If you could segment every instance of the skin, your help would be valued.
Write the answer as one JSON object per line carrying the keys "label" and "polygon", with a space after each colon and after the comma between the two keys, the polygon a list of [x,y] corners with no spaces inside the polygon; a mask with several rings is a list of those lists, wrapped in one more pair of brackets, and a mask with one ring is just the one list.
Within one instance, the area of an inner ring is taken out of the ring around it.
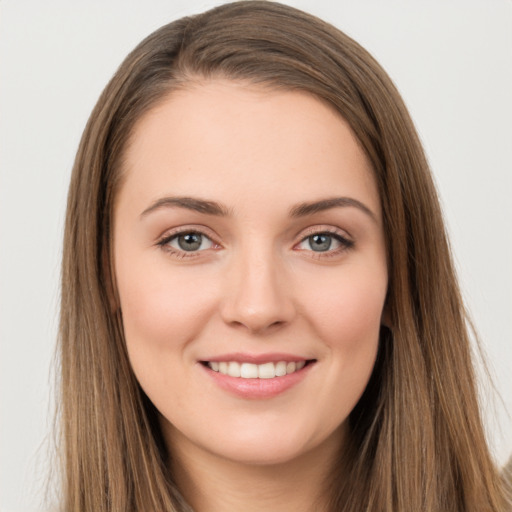
{"label": "skin", "polygon": [[[174,92],[138,121],[125,156],[125,179],[115,203],[114,264],[129,356],[136,378],[161,415],[161,425],[174,461],[173,470],[182,492],[196,511],[229,510],[322,510],[325,481],[346,438],[348,416],[364,390],[375,362],[388,280],[380,200],[370,164],[346,122],[330,108],[306,93],[273,91],[228,81],[212,81]],[[303,378],[293,387],[268,399],[245,399],[221,388],[200,361],[233,352],[247,354],[289,353],[314,361]],[[162,204],[162,197],[197,198],[221,204],[226,215],[214,215],[175,205]],[[350,198],[365,206],[338,206],[300,216],[290,216],[290,211],[298,205],[336,197]],[[205,233],[200,249],[187,252],[180,248],[176,231]],[[317,232],[332,236],[330,249],[319,251],[309,237]],[[338,241],[334,236],[342,236],[348,243]]]}

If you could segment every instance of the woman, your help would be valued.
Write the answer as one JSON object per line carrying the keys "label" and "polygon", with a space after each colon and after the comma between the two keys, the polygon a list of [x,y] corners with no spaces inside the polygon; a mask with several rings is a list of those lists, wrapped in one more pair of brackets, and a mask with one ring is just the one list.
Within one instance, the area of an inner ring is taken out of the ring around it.
{"label": "woman", "polygon": [[129,55],[103,93],[89,120],[77,155],[70,189],[64,248],[61,328],[65,510],[262,510],[501,510],[504,506],[503,489],[486,447],[479,415],[465,319],[436,195],[425,158],[408,113],[386,73],[359,45],[329,25],[292,8],[271,2],[231,3],[192,18],[181,19],[154,32]]}

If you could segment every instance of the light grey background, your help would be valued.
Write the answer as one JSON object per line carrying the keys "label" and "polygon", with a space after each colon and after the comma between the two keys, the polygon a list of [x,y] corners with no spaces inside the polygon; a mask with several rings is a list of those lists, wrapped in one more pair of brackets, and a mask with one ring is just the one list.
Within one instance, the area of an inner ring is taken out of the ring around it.
{"label": "light grey background", "polygon": [[[125,55],[146,35],[171,19],[203,10],[222,2],[191,0],[134,1],[1,0],[0,5],[0,393],[1,403],[0,480],[0,511],[6,512],[39,510],[48,469],[53,415],[52,392],[52,360],[58,320],[58,291],[61,237],[66,194],[70,171],[81,132],[98,95]],[[285,2],[323,17],[354,37],[382,63],[400,89],[416,123],[437,180],[467,303],[480,333],[492,373],[503,400],[491,401],[493,392],[482,379],[483,399],[489,434],[497,460],[502,464],[512,452],[512,389],[511,383],[512,363],[512,199],[512,3],[508,0],[365,1],[349,0],[292,0]]]}

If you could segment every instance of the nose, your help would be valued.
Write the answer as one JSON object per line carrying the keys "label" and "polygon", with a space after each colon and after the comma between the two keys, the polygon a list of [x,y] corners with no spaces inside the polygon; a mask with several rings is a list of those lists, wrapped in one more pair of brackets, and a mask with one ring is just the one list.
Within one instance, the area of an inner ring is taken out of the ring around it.
{"label": "nose", "polygon": [[224,321],[232,326],[246,329],[252,333],[265,333],[290,323],[296,313],[292,297],[292,289],[291,284],[277,258],[270,253],[266,254],[256,253],[247,254],[248,250],[245,254],[241,254],[232,264],[226,274],[226,291],[221,309],[221,314]]}

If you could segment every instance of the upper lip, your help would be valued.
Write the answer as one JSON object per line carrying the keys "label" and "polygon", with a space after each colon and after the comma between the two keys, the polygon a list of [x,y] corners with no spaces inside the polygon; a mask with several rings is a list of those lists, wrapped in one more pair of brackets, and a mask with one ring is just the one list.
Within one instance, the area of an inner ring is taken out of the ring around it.
{"label": "upper lip", "polygon": [[262,364],[270,362],[276,363],[281,361],[292,362],[296,362],[312,360],[314,358],[309,358],[293,354],[285,353],[270,353],[258,354],[236,353],[229,353],[202,359],[203,362],[228,362],[232,361],[242,363]]}

